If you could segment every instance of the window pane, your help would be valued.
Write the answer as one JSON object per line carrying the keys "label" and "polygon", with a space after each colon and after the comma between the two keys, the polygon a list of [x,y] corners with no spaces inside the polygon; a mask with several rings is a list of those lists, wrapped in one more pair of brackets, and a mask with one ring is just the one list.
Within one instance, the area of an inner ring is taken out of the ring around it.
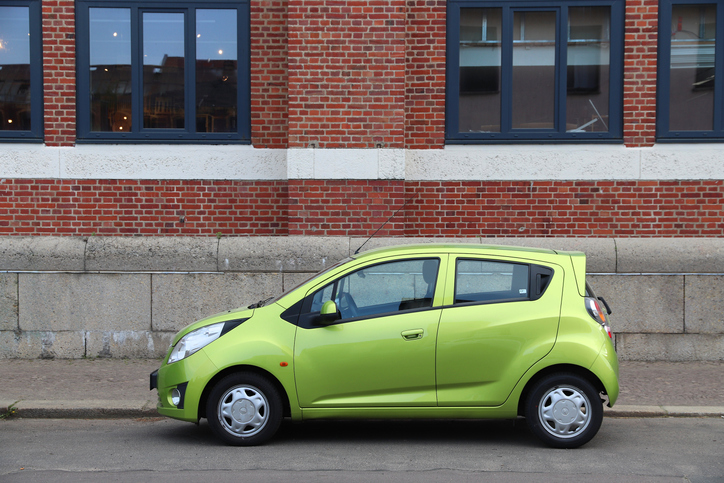
{"label": "window pane", "polygon": [[474,260],[458,260],[456,272],[455,293],[455,303],[485,302],[514,299],[528,299],[529,266],[525,265]]}
{"label": "window pane", "polygon": [[703,131],[713,130],[714,104],[715,40],[715,27],[716,5],[675,5],[672,10],[670,84],[669,129],[673,131],[686,131],[690,130]]}
{"label": "window pane", "polygon": [[609,82],[610,50],[610,7],[571,7],[568,12],[569,16],[567,58],[567,98],[566,129],[570,132],[608,132]]}
{"label": "window pane", "polygon": [[196,10],[196,44],[197,48],[196,59],[196,132],[237,132],[237,27],[235,10]]}
{"label": "window pane", "polygon": [[394,262],[378,265],[357,271],[341,279],[338,283],[336,298],[337,305],[344,318],[375,315],[379,314],[432,306],[432,299],[439,263],[439,259]]}
{"label": "window pane", "polygon": [[500,88],[501,68],[501,46],[502,22],[501,9],[497,8],[484,9],[464,8],[461,10],[460,29],[460,63],[459,128],[460,132],[500,132],[500,120],[501,98]]}
{"label": "window pane", "polygon": [[184,57],[185,53],[184,32],[184,13],[153,13],[145,12],[143,16],[143,66],[144,116],[143,127],[164,129],[177,128],[181,129],[185,127],[184,117],[185,109]]}
{"label": "window pane", "polygon": [[90,22],[90,63],[91,131],[109,131],[126,132],[131,131],[131,42],[130,9],[120,8],[90,8],[89,12]]}
{"label": "window pane", "polygon": [[551,129],[555,127],[555,61],[556,39],[556,12],[523,12],[519,11],[514,13],[513,37],[514,43],[513,47],[512,98],[512,129]]}
{"label": "window pane", "polygon": [[0,7],[0,130],[10,131],[31,130],[30,54],[29,7]]}

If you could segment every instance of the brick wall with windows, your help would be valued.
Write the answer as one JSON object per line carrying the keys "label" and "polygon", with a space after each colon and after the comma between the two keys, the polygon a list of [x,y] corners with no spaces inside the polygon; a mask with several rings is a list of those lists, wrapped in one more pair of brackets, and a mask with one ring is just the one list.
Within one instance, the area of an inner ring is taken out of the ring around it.
{"label": "brick wall with windows", "polygon": [[[314,179],[311,175],[229,181],[212,177],[200,180],[161,179],[84,179],[63,172],[56,178],[0,174],[0,233],[6,235],[87,234],[130,235],[327,235],[362,236],[370,234],[412,196],[418,196],[382,230],[387,236],[723,236],[723,187],[720,173],[701,180],[496,181],[423,181],[403,175],[379,175],[380,179]],[[249,5],[249,75],[251,143],[254,149],[302,150],[311,148],[445,150],[449,2],[442,0],[347,1],[313,0],[250,0]],[[656,145],[658,1],[634,0],[625,2],[622,72],[623,98],[621,143],[629,149]],[[42,0],[44,147],[72,148],[76,143],[76,2],[65,0]],[[349,162],[342,150],[337,163],[343,168]],[[474,146],[484,155],[487,146]]]}

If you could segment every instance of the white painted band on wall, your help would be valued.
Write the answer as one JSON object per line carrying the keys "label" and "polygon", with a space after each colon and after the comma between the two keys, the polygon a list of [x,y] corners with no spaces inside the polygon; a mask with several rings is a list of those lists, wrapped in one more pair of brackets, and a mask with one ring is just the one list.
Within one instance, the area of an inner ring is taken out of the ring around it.
{"label": "white painted band on wall", "polygon": [[354,179],[461,180],[640,180],[724,179],[724,164],[721,144],[663,144],[648,148],[627,148],[622,145],[484,145],[447,146],[443,149],[415,150],[389,149],[257,149],[251,146],[224,145],[80,145],[73,147],[48,147],[41,144],[4,144],[0,154],[0,178],[91,179],[193,179],[216,180]]}

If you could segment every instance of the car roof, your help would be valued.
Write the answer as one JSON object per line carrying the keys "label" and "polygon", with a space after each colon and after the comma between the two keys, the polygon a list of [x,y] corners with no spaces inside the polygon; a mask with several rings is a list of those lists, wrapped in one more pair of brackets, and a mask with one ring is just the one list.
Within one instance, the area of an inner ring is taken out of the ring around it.
{"label": "car roof", "polygon": [[404,255],[418,253],[422,254],[445,253],[475,253],[492,255],[511,256],[519,256],[527,254],[557,255],[559,252],[549,249],[526,247],[495,245],[488,245],[468,243],[417,243],[413,244],[397,245],[369,250],[352,256],[358,260],[363,260],[367,258],[376,258],[384,256]]}

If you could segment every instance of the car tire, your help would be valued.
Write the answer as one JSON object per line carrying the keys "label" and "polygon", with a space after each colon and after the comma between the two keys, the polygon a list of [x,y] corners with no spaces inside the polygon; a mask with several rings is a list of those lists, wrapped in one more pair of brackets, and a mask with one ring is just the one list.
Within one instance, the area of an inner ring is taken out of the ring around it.
{"label": "car tire", "polygon": [[590,382],[580,376],[569,373],[560,373],[547,376],[534,384],[529,393],[525,405],[525,417],[530,430],[541,440],[551,446],[559,448],[576,448],[590,441],[597,433],[602,423],[603,409],[598,392]]}
{"label": "car tire", "polygon": [[212,432],[227,444],[238,446],[250,446],[262,444],[273,437],[280,425],[282,418],[282,400],[277,388],[264,377],[253,373],[235,373],[221,379],[213,388],[207,401],[207,419]]}

